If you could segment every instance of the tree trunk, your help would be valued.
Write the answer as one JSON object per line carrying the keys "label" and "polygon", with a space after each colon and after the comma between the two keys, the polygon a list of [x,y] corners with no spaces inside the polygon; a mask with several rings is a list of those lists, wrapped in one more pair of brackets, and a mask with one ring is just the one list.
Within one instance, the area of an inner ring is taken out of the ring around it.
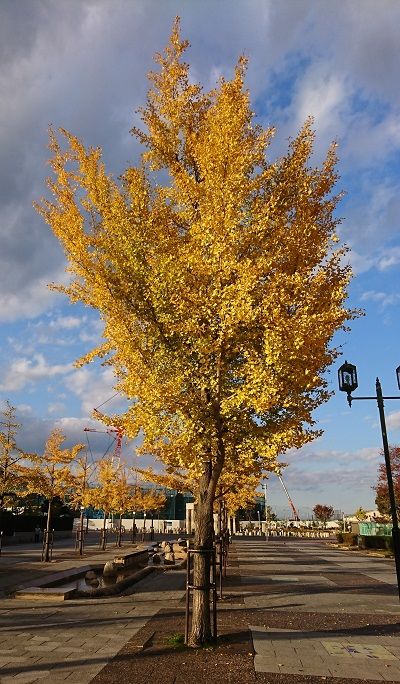
{"label": "tree trunk", "polygon": [[83,548],[84,544],[83,539],[84,516],[84,509],[82,509],[81,512],[80,520],[79,537],[79,555],[83,556]]}
{"label": "tree trunk", "polygon": [[120,514],[119,526],[118,531],[118,535],[117,546],[120,547],[122,546],[122,511]]}
{"label": "tree trunk", "polygon": [[191,629],[188,641],[188,646],[198,647],[212,640],[210,601],[210,570],[214,536],[213,515],[213,498],[210,494],[209,489],[211,474],[211,463],[207,461],[204,474],[199,483],[199,492],[196,515],[195,550],[206,551],[204,554],[194,553],[193,585],[203,588],[193,590],[192,620]]}
{"label": "tree trunk", "polygon": [[48,508],[47,520],[46,533],[45,548],[44,561],[49,563],[50,559],[50,527],[52,508],[52,499],[49,499]]}
{"label": "tree trunk", "polygon": [[102,542],[101,549],[104,551],[106,548],[106,527],[107,515],[107,511],[104,510],[103,526],[102,535]]}

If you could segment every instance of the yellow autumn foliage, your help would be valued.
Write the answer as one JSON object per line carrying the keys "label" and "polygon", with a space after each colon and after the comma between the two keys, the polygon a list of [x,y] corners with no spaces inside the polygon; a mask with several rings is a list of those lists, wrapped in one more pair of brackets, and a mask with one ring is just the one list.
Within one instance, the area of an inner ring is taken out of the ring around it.
{"label": "yellow autumn foliage", "polygon": [[27,453],[17,445],[17,435],[18,431],[21,426],[16,420],[16,408],[6,401],[3,409],[0,414],[0,515],[2,509],[9,505],[13,501],[15,493],[22,492],[25,488],[27,477],[29,480],[30,469],[27,463],[32,455]]}
{"label": "yellow autumn foliage", "polygon": [[252,483],[276,465],[278,454],[312,440],[318,433],[311,412],[329,397],[324,373],[339,353],[331,344],[333,334],[355,315],[344,304],[351,273],[343,258],[347,248],[338,245],[337,220],[333,215],[339,196],[334,194],[336,149],[332,144],[321,167],[312,166],[314,133],[308,120],[281,159],[269,161],[269,143],[275,131],[257,125],[244,84],[246,61],[241,57],[230,80],[223,79],[208,93],[190,79],[188,65],[181,59],[188,43],[181,40],[177,20],[165,53],[156,56],[158,70],[150,74],[151,87],[141,115],[146,130],[132,130],[146,148],[139,166],[126,168],[119,183],[105,170],[100,149],[87,148],[72,134],[62,129],[60,138],[51,130],[52,176],[48,183],[53,197],[37,207],[65,249],[71,276],[70,285],[57,289],[99,311],[104,325],[104,343],[81,360],[82,364],[99,355],[114,366],[117,387],[131,402],[126,414],[109,418],[131,438],[143,434],[141,453],[152,453],[166,465],[170,475],[184,473],[187,482],[198,486],[204,459],[213,463],[207,498],[209,511],[219,486],[233,488],[232,481]]}
{"label": "yellow autumn foliage", "polygon": [[32,465],[29,471],[29,477],[26,478],[25,493],[35,493],[43,495],[51,503],[55,497],[59,497],[63,499],[72,495],[75,482],[72,472],[72,464],[85,447],[83,444],[77,444],[70,448],[62,448],[62,445],[66,438],[64,434],[58,428],[54,428],[46,442],[43,454],[31,454],[30,458]]}

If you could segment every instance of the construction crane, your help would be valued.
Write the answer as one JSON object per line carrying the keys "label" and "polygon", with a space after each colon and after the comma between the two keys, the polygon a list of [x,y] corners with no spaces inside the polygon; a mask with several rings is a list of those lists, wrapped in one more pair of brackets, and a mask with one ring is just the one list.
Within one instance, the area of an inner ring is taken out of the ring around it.
{"label": "construction crane", "polygon": [[296,521],[300,521],[300,517],[295,507],[286,487],[283,481],[282,477],[280,473],[277,473],[277,476],[280,481],[283,488],[287,497],[293,513],[294,519]]}
{"label": "construction crane", "polygon": [[[115,459],[119,467],[120,463],[123,433],[121,428],[117,427],[111,427],[106,430],[98,430],[94,428],[83,428],[85,432],[94,432],[104,434],[115,435],[115,446],[112,458],[112,463]],[[94,409],[94,412],[99,415],[99,420],[101,415],[97,409]]]}

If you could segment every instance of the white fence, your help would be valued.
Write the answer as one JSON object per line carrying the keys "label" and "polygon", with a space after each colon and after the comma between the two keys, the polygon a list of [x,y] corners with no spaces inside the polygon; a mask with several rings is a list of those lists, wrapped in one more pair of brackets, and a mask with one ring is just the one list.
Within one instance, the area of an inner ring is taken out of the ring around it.
{"label": "white fence", "polygon": [[[155,533],[177,533],[185,531],[185,521],[181,520],[167,520],[154,518],[153,523],[153,528]],[[142,532],[144,528],[147,533],[151,531],[152,522],[150,516],[144,520],[143,518],[122,518],[122,525],[125,531],[132,531],[133,524],[135,524],[137,531]],[[84,526],[87,525],[89,530],[99,530],[103,529],[104,523],[104,519],[91,518],[87,521],[85,517]],[[111,518],[106,519],[106,529],[118,528],[119,524],[119,518]],[[79,519],[74,519],[74,528],[77,529],[80,523]]]}

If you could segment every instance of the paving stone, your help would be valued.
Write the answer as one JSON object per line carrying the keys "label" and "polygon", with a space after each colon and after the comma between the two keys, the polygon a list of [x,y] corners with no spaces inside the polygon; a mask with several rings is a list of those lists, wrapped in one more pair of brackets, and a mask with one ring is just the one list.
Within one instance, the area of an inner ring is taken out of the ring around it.
{"label": "paving stone", "polygon": [[312,667],[317,668],[326,667],[326,660],[321,656],[315,653],[310,652],[306,652],[306,653],[302,651],[299,655],[299,662],[303,668],[307,667],[308,669]]}
{"label": "paving stone", "polygon": [[381,670],[380,673],[385,681],[400,681],[400,670],[398,667],[394,667],[390,665],[386,668]]}
{"label": "paving stone", "polygon": [[61,655],[64,654],[71,655],[81,653],[83,653],[83,649],[79,647],[76,647],[70,646],[68,642],[65,646],[58,647],[54,652]]}
{"label": "paving stone", "polygon": [[13,663],[17,663],[21,661],[21,656],[19,655],[12,655],[4,657],[4,660],[6,664]]}
{"label": "paving stone", "polygon": [[32,646],[28,645],[24,647],[26,651],[31,651],[39,653],[51,652],[55,650],[58,646],[52,646],[48,644],[37,644],[39,645]]}
{"label": "paving stone", "polygon": [[9,657],[0,657],[0,675],[1,673],[1,668],[2,668],[11,662]]}
{"label": "paving stone", "polygon": [[350,643],[350,644],[337,641],[323,641],[322,644],[326,650],[331,655],[347,658],[351,658],[395,660],[397,658],[387,650],[384,646],[371,642],[368,644]]}
{"label": "paving stone", "polygon": [[[291,664],[293,665],[289,664],[281,663],[283,664],[279,664],[279,672],[283,674],[292,674],[296,675],[300,674],[304,674],[303,668],[298,666],[299,665]],[[313,672],[313,674],[319,674],[314,672]]]}
{"label": "paving stone", "polygon": [[44,671],[39,671],[28,673],[20,673],[14,678],[16,683],[21,683],[29,684],[38,680],[38,679],[48,675],[49,671],[42,670]]}
{"label": "paving stone", "polygon": [[80,648],[85,647],[83,646],[87,643],[85,640],[78,637],[71,637],[66,639],[65,639],[63,643],[67,646],[70,646]]}
{"label": "paving stone", "polygon": [[[381,673],[373,668],[369,667],[361,668],[355,665],[348,663],[344,663],[342,664],[337,664],[331,665],[329,669],[333,677],[365,679],[381,681],[385,679],[384,678]],[[393,681],[399,681],[396,677]]]}
{"label": "paving stone", "polygon": [[51,684],[56,681],[56,682],[60,682],[67,681],[72,672],[71,670],[65,671],[65,673],[56,671],[52,669],[48,676],[42,677],[37,681],[41,684]]}

